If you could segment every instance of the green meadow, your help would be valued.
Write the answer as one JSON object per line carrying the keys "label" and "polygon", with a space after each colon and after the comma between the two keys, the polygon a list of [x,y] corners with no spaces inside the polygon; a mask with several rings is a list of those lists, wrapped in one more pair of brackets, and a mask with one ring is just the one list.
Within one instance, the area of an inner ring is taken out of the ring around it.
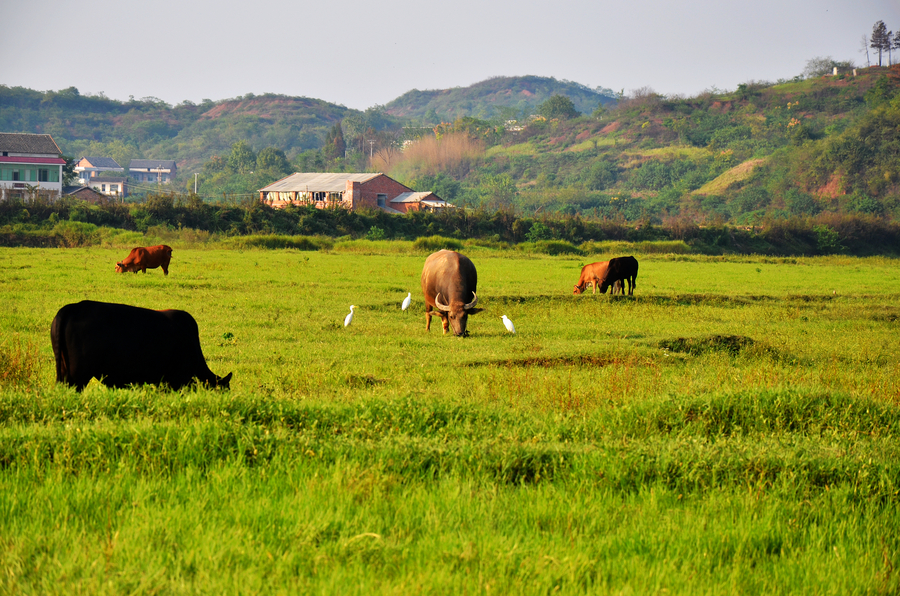
{"label": "green meadow", "polygon": [[[635,296],[571,295],[582,265],[617,255],[549,256],[475,246],[463,249],[479,270],[479,313],[469,317],[470,338],[442,336],[438,319],[427,333],[419,278],[426,255],[410,243],[357,241],[313,251],[175,247],[170,273],[116,274],[113,267],[127,248],[0,249],[0,594],[287,594],[291,593],[648,594],[890,594],[900,592],[900,271],[893,259],[728,257],[633,252],[640,262]],[[188,310],[197,320],[204,354],[213,373],[234,373],[230,392],[194,388],[171,393],[151,386],[111,391],[95,381],[81,394],[56,383],[48,328],[59,307],[85,299]],[[509,335],[499,318],[506,314],[518,332]],[[352,325],[342,326],[351,304],[357,307]],[[409,291],[414,299],[409,312],[399,308]]]}

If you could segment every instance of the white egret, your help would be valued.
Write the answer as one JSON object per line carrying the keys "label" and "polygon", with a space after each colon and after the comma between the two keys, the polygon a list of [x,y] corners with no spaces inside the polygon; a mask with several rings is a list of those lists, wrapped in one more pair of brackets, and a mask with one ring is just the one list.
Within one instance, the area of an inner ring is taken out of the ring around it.
{"label": "white egret", "polygon": [[504,314],[501,318],[506,328],[510,333],[514,334],[516,333],[515,328],[512,321],[505,315]]}
{"label": "white egret", "polygon": [[354,309],[354,305],[350,305],[350,313],[345,317],[344,322],[344,327],[346,327],[350,325],[353,319]]}
{"label": "white egret", "polygon": [[411,293],[408,293],[408,296],[403,300],[401,308],[404,312],[410,306],[411,300]]}

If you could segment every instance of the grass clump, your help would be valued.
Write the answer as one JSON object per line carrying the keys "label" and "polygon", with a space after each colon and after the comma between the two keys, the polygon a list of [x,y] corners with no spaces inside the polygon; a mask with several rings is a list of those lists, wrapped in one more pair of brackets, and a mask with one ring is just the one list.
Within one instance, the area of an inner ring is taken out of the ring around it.
{"label": "grass clump", "polygon": [[222,242],[227,248],[242,249],[259,248],[266,249],[292,249],[306,251],[314,251],[331,248],[333,243],[330,239],[321,237],[274,235],[252,235],[248,236],[234,237]]}
{"label": "grass clump", "polygon": [[0,387],[11,387],[15,388],[36,385],[41,371],[46,363],[39,357],[37,345],[29,341],[24,343],[17,335],[14,339],[7,339],[0,343]]}
{"label": "grass clump", "polygon": [[756,342],[752,338],[736,335],[713,335],[698,337],[683,337],[659,341],[659,347],[676,352],[687,353],[693,355],[698,355],[716,351],[726,352],[735,356],[746,349],[754,346]]}
{"label": "grass clump", "polygon": [[558,240],[540,240],[535,242],[523,242],[516,247],[520,251],[551,255],[549,256],[570,255],[584,255],[582,250],[570,242]]}
{"label": "grass clump", "polygon": [[413,244],[413,249],[418,250],[432,252],[444,249],[458,251],[463,249],[463,242],[456,239],[438,235],[434,235],[427,237],[420,237],[415,240]]}

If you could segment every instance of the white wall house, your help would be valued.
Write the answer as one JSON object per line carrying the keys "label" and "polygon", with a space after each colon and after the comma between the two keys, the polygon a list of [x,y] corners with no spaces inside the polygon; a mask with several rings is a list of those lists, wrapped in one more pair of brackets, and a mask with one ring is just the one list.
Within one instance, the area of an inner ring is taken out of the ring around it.
{"label": "white wall house", "polygon": [[74,170],[79,176],[79,183],[83,184],[87,184],[90,179],[95,177],[101,172],[112,172],[119,173],[124,177],[124,168],[119,165],[113,158],[105,157],[82,157],[75,163]]}
{"label": "white wall house", "polygon": [[4,200],[13,195],[26,196],[33,189],[54,194],[57,198],[61,195],[62,189],[63,167],[66,162],[61,156],[61,151],[49,134],[0,133],[0,200]]}
{"label": "white wall house", "polygon": [[168,184],[177,174],[177,167],[175,161],[167,160],[132,159],[129,165],[129,175],[137,182],[147,184]]}

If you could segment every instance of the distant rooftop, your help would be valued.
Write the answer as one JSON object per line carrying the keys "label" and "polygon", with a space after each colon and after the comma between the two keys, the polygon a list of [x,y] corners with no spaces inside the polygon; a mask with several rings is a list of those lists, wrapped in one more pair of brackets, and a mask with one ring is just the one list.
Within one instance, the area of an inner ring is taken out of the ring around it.
{"label": "distant rooftop", "polygon": [[111,168],[120,169],[121,167],[113,158],[105,157],[82,157],[81,160],[86,160],[90,163],[92,167],[99,168]]}
{"label": "distant rooftop", "polygon": [[384,174],[378,173],[296,173],[277,181],[259,190],[269,192],[290,192],[294,191],[325,192],[344,192],[347,180],[362,183]]}
{"label": "distant rooftop", "polygon": [[129,166],[130,169],[140,168],[157,169],[173,169],[176,165],[174,160],[163,160],[141,159],[131,159]]}
{"label": "distant rooftop", "polygon": [[49,134],[7,133],[0,133],[0,151],[20,153],[45,154],[62,155],[58,146]]}

